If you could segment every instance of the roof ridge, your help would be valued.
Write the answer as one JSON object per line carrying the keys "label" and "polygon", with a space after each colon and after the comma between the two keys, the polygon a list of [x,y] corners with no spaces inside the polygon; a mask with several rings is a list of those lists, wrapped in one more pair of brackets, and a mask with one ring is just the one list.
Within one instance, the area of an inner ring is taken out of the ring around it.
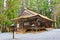
{"label": "roof ridge", "polygon": [[[22,18],[21,16],[24,11],[28,12],[28,13],[25,14],[27,15],[24,16],[24,14],[23,17],[24,18],[27,18],[25,16],[26,16],[28,17],[36,15],[35,16],[37,15],[45,19],[47,19],[51,21],[54,21],[52,19],[48,18],[48,17],[35,12],[30,10],[26,8],[22,11],[21,15],[16,19],[21,18]],[[28,15],[28,14],[29,12],[32,13]],[[34,15],[33,15],[33,14],[34,14]]]}
{"label": "roof ridge", "polygon": [[50,20],[53,21],[53,20],[46,16],[44,16],[41,14],[35,12],[28,9],[27,8],[28,11],[34,13],[32,14],[38,15],[42,17]]}

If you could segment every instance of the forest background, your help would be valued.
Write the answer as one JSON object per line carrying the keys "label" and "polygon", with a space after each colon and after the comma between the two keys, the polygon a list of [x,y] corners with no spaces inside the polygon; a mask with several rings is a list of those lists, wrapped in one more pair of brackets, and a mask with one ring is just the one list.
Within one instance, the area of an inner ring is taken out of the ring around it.
{"label": "forest background", "polygon": [[52,19],[53,21],[54,19],[53,27],[55,28],[59,28],[60,26],[60,1],[58,0],[0,0],[0,26],[3,27],[9,27],[13,22],[10,20],[16,17],[19,17],[17,16],[21,13],[24,8],[25,6],[26,8],[38,13],[48,17]]}

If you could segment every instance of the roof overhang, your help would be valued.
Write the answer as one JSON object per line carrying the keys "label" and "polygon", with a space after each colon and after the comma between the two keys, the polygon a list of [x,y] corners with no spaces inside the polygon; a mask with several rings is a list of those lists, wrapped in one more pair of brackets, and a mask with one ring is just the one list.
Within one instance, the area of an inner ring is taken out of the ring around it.
{"label": "roof overhang", "polygon": [[[27,9],[25,11],[29,12],[30,13],[35,14],[33,15],[29,15],[25,16],[27,15],[20,16],[16,18],[10,20],[17,20],[23,18],[27,18],[32,17],[37,15],[41,17],[50,21],[54,21],[53,20],[47,17],[40,14],[34,12]],[[23,12],[24,12],[24,11],[23,10]]]}

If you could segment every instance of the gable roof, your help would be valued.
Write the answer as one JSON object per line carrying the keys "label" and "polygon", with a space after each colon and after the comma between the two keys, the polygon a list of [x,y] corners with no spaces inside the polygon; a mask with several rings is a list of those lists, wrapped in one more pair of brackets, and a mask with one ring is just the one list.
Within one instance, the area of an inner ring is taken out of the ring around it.
{"label": "gable roof", "polygon": [[53,20],[47,17],[40,14],[39,14],[27,9],[23,9],[25,10],[19,15],[20,16],[11,20],[16,20],[21,18],[25,18],[32,17],[38,15],[43,18],[48,20],[53,21]]}

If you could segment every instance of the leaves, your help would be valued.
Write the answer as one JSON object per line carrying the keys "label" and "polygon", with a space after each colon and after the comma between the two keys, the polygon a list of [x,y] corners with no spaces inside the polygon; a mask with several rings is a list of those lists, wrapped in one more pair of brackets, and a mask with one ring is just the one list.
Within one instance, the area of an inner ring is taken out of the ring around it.
{"label": "leaves", "polygon": [[[10,25],[12,23],[11,20],[12,19],[18,16],[20,12],[21,13],[23,9],[23,7],[25,7],[31,10],[46,16],[50,18],[51,18],[51,12],[49,10],[50,7],[53,7],[60,2],[56,0],[52,0],[51,4],[49,5],[47,0],[7,0],[6,3],[7,4],[6,7],[5,11],[3,6],[4,4],[4,0],[0,0],[0,22],[1,20],[0,24],[5,25],[3,24]],[[55,9],[56,8],[54,8],[54,9]]]}
{"label": "leaves", "polygon": [[1,12],[0,17],[0,24],[4,26],[5,25],[9,26],[11,23],[12,25],[12,23],[11,19],[17,17],[17,15],[19,8],[19,0],[18,1],[16,0],[7,0],[7,2],[5,3],[7,3],[5,11],[3,8],[5,8],[3,6],[4,2],[3,4],[4,0],[3,1],[1,0],[0,2],[1,6],[0,7],[1,11],[0,14]]}

